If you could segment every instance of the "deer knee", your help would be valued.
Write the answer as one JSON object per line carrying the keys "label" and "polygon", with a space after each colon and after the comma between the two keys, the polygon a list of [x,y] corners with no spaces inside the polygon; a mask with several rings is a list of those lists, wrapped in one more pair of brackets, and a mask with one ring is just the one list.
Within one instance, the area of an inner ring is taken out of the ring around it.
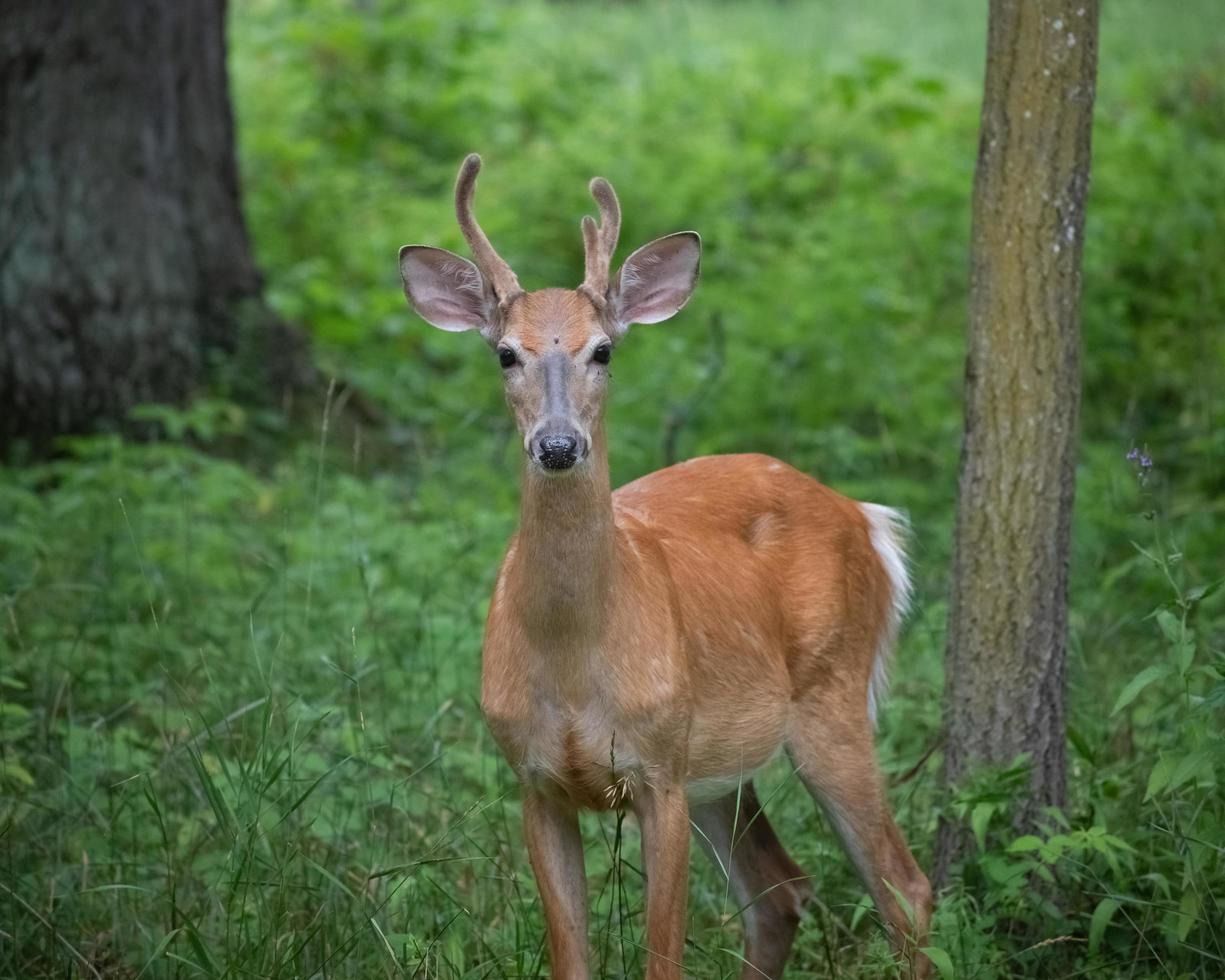
{"label": "deer knee", "polygon": [[933,893],[931,885],[927,877],[918,869],[910,880],[907,892],[907,898],[911,905],[914,912],[915,921],[914,925],[917,938],[924,939],[930,921],[933,908]]}

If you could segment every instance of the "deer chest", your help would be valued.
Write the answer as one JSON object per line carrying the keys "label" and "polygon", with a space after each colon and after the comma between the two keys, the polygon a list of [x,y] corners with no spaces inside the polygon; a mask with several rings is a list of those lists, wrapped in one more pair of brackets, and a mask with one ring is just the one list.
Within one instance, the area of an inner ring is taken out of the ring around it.
{"label": "deer chest", "polygon": [[[490,727],[521,781],[529,788],[583,809],[604,810],[628,808],[652,783],[652,778],[667,771],[666,759],[653,760],[654,726],[646,729],[596,703],[578,706],[551,703],[538,700],[530,717],[515,719],[489,717]],[[675,753],[677,746],[674,741],[669,748]]]}

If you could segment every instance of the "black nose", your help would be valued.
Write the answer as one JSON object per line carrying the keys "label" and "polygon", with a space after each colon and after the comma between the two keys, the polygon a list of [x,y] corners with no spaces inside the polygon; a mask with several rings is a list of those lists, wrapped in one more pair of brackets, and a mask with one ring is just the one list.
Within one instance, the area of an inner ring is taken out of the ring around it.
{"label": "black nose", "polygon": [[575,464],[577,457],[578,442],[574,436],[566,435],[551,435],[543,438],[540,443],[540,452],[539,461],[546,469],[557,470],[569,469]]}

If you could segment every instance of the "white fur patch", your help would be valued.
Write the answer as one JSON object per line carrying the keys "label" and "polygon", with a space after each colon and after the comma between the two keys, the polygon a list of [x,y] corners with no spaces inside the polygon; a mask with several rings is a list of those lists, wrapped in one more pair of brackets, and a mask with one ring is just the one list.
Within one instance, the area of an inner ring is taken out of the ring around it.
{"label": "white fur patch", "polygon": [[756,771],[756,770],[724,776],[712,776],[689,781],[686,785],[686,796],[691,805],[711,802],[733,793],[751,781]]}
{"label": "white fur patch", "polygon": [[901,626],[910,604],[912,591],[905,546],[909,533],[908,522],[903,512],[877,504],[861,503],[861,507],[869,523],[871,542],[885,569],[890,582],[891,604],[886,623],[876,649],[868,693],[868,713],[875,727],[878,708],[886,698],[889,684],[888,669]]}

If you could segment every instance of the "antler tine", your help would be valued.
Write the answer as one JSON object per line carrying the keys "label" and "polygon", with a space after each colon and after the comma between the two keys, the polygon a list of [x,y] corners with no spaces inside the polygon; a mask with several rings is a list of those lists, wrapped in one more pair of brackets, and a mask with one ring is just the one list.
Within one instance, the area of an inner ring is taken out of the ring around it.
{"label": "antler tine", "polygon": [[477,266],[492,287],[499,302],[504,303],[522,291],[517,278],[510,266],[499,256],[476,220],[473,207],[476,179],[481,167],[481,158],[477,153],[468,155],[461,166],[456,183],[456,214],[462,232],[474,256]]}
{"label": "antler tine", "polygon": [[597,176],[590,182],[589,190],[599,206],[601,227],[601,244],[607,258],[610,262],[615,251],[619,236],[621,220],[620,204],[614,190],[609,182]]}
{"label": "antler tine", "polygon": [[601,306],[608,288],[610,264],[618,242],[621,220],[620,206],[613,187],[603,178],[596,177],[589,183],[589,189],[599,208],[600,222],[598,229],[593,219],[585,217],[582,222],[585,250],[585,279],[581,288]]}
{"label": "antler tine", "polygon": [[[601,261],[600,232],[594,220],[589,216],[584,216],[581,223],[584,242],[585,260],[585,276],[582,289],[592,289],[594,285],[598,285],[601,273]],[[604,275],[607,275],[607,260],[603,264]],[[603,290],[598,290],[595,295],[603,295]]]}

